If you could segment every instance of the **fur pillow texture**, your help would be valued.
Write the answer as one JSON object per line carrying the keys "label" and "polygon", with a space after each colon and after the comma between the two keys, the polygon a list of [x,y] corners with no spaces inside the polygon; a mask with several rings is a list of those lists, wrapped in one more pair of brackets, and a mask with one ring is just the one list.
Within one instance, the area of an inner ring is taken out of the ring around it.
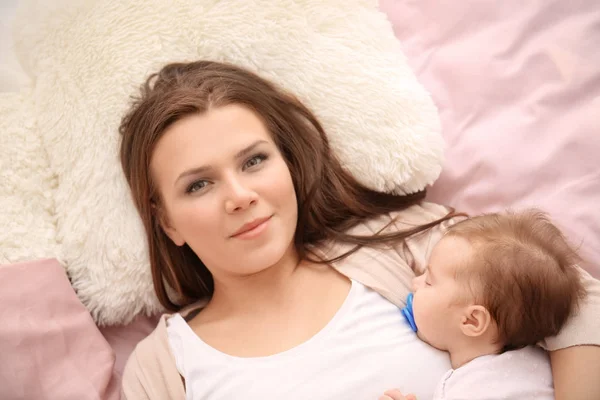
{"label": "fur pillow texture", "polygon": [[[31,190],[38,204],[35,211],[44,215],[44,229],[24,220],[19,229],[49,236],[55,229],[55,243],[59,251],[52,247],[39,256],[60,256],[76,292],[100,326],[127,323],[140,313],[153,314],[161,309],[154,295],[143,228],[133,205],[118,159],[118,124],[145,78],[168,62],[206,59],[231,62],[248,68],[286,88],[303,100],[319,117],[343,166],[368,187],[382,191],[408,194],[431,185],[441,172],[443,145],[438,114],[433,101],[411,71],[386,16],[377,9],[377,1],[357,0],[223,0],[165,2],[161,0],[127,0],[111,2],[96,0],[58,0],[51,3],[39,0],[23,0],[15,24],[15,51],[32,82],[28,110],[35,132],[31,132],[32,143],[45,158],[20,152],[19,160],[33,164],[13,172],[42,181],[38,187],[13,185],[5,192],[25,200]],[[22,111],[2,103],[2,113],[14,113]],[[16,250],[9,260],[17,262],[26,247]],[[1,220],[11,216],[2,211]]]}
{"label": "fur pillow texture", "polygon": [[54,211],[53,192],[57,184],[56,175],[51,172],[48,159],[38,133],[31,98],[31,92],[24,89],[23,93],[9,92],[0,93],[0,264],[6,264],[39,259],[50,256],[59,258]]}

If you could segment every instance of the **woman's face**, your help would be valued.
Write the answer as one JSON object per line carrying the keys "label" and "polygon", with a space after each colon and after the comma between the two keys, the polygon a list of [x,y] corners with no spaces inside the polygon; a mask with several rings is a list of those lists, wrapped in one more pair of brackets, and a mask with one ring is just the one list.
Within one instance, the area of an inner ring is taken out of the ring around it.
{"label": "woman's face", "polygon": [[176,245],[188,244],[216,278],[229,275],[242,276],[259,272],[279,262],[287,254],[293,254],[293,239],[297,223],[297,200],[289,169],[261,119],[248,109],[239,105],[230,105],[210,110],[206,113],[187,116],[170,126],[158,142],[151,159],[151,172],[161,197],[161,226]]}

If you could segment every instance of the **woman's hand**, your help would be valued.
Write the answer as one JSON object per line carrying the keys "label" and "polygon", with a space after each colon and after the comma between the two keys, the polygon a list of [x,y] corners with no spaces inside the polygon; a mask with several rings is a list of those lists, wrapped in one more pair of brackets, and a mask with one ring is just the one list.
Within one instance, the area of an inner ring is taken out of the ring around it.
{"label": "woman's hand", "polygon": [[389,390],[385,392],[384,393],[378,400],[417,400],[416,396],[412,394],[409,394],[405,396],[397,389],[392,389],[394,390]]}

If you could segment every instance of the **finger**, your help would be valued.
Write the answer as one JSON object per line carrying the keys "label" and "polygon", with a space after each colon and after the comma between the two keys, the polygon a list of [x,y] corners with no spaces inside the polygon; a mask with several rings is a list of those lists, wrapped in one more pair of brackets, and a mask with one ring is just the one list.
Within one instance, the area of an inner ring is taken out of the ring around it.
{"label": "finger", "polygon": [[391,400],[405,400],[405,398],[401,392],[397,389],[394,389],[383,392],[385,393],[383,394],[391,398]]}

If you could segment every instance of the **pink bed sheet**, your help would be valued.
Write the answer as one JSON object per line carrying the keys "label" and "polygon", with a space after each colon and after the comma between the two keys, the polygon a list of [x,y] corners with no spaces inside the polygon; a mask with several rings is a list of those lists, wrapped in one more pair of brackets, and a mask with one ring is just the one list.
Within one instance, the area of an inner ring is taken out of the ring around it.
{"label": "pink bed sheet", "polygon": [[148,335],[157,325],[159,316],[148,316],[140,315],[129,324],[120,326],[103,327],[99,329],[108,343],[113,349],[115,356],[114,372],[116,377],[120,381],[125,364],[130,354],[137,343]]}
{"label": "pink bed sheet", "polygon": [[73,400],[119,400],[119,378],[113,369],[114,352],[97,328],[89,313],[75,294],[62,266],[55,260],[41,260],[32,262],[0,266],[0,291],[3,303],[0,312],[0,399]]}
{"label": "pink bed sheet", "polygon": [[477,213],[502,210],[506,208],[538,207],[550,213],[587,260],[584,266],[596,277],[600,277],[600,110],[600,8],[597,0],[570,2],[556,0],[496,1],[380,0],[380,8],[387,13],[412,67],[420,80],[431,93],[439,109],[447,148],[443,174],[430,190],[429,199],[451,205],[462,211]]}

